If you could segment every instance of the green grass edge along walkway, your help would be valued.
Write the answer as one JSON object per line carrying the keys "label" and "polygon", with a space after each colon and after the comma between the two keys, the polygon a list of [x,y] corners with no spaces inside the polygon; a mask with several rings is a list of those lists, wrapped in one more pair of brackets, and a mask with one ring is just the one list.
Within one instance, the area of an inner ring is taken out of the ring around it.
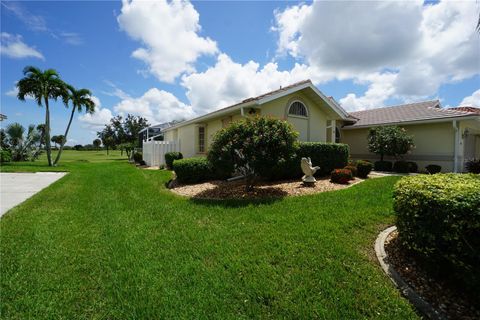
{"label": "green grass edge along walkway", "polygon": [[[303,318],[338,319],[418,319],[412,308],[393,286],[374,260],[373,243],[382,227],[393,222],[391,191],[397,177],[372,179],[344,190],[262,202],[220,201],[194,201],[174,195],[163,186],[171,174],[165,171],[140,170],[123,161],[80,161],[68,157],[63,168],[71,173],[5,215],[0,221],[1,315],[2,319],[149,319],[172,318],[198,319]],[[10,166],[10,170],[21,170],[16,166]]]}

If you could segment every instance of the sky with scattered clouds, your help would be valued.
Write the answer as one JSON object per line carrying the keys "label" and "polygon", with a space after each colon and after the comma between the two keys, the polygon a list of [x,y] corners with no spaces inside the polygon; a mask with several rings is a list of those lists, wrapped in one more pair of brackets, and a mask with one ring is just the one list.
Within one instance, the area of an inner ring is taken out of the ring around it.
{"label": "sky with scattered clouds", "polygon": [[[1,1],[1,84],[1,112],[9,117],[1,126],[17,121],[25,125],[43,122],[44,110],[32,100],[21,102],[16,99],[15,83],[22,77],[22,69],[27,65],[56,69],[64,80],[79,88],[89,88],[93,93],[97,108],[94,114],[77,114],[67,144],[91,143],[96,134],[112,116],[131,114],[144,116],[153,124],[174,120],[188,119],[300,80],[309,79],[327,95],[332,96],[347,110],[352,111],[430,99],[440,99],[443,106],[480,105],[480,34],[475,29],[480,9],[478,1],[405,1],[365,2],[357,1],[279,2],[207,2],[125,0],[121,2],[105,1],[69,2],[55,1]],[[52,105],[52,134],[62,134],[70,112],[58,101]]]}

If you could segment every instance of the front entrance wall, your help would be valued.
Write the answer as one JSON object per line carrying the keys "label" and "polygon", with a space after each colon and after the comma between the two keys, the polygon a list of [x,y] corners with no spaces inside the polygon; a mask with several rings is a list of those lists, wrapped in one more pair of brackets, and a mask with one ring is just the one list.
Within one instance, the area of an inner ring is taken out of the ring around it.
{"label": "front entrance wall", "polygon": [[[443,172],[452,172],[454,168],[454,131],[452,122],[411,125],[404,126],[408,133],[413,136],[415,147],[411,153],[405,156],[405,160],[417,162],[420,170],[425,168],[428,164],[436,164],[441,166]],[[368,128],[360,129],[343,129],[341,135],[341,142],[349,145],[351,158],[357,160],[363,159],[375,161],[379,160],[379,156],[369,152],[367,142]],[[386,160],[395,160],[389,157],[385,157]]]}

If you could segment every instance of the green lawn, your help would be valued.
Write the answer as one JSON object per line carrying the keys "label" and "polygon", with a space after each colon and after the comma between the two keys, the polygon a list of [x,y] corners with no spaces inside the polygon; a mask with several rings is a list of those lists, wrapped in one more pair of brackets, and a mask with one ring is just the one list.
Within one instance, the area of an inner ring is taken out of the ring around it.
{"label": "green lawn", "polygon": [[[170,172],[137,169],[124,161],[108,161],[91,153],[71,151],[61,168],[72,172],[0,219],[1,317],[7,319],[122,319],[203,318],[236,319],[240,318],[403,319],[418,318],[409,304],[400,295],[383,273],[374,258],[373,243],[382,226],[393,222],[391,191],[397,177],[373,179],[341,191],[262,202],[235,202],[193,201],[173,195],[163,184],[170,179]],[[1,168],[20,171],[22,164]]]}

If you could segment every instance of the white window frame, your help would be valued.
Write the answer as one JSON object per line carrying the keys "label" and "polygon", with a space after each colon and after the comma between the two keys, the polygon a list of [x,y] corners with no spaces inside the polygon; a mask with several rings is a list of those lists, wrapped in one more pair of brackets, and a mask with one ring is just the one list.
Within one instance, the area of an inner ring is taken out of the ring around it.
{"label": "white window frame", "polygon": [[[204,125],[199,125],[197,128],[197,153],[202,154],[204,154],[206,151],[206,135],[207,137],[206,130],[206,126]],[[201,129],[203,129],[203,144],[202,146],[201,139],[200,129]]]}
{"label": "white window frame", "polygon": [[[293,100],[293,101],[289,103],[289,105],[287,109],[287,116],[290,117],[308,118],[309,116],[309,111],[305,103],[299,100]],[[299,103],[303,106],[305,110],[306,116],[302,115],[299,115],[290,113],[290,110],[292,106],[294,103]]]}

